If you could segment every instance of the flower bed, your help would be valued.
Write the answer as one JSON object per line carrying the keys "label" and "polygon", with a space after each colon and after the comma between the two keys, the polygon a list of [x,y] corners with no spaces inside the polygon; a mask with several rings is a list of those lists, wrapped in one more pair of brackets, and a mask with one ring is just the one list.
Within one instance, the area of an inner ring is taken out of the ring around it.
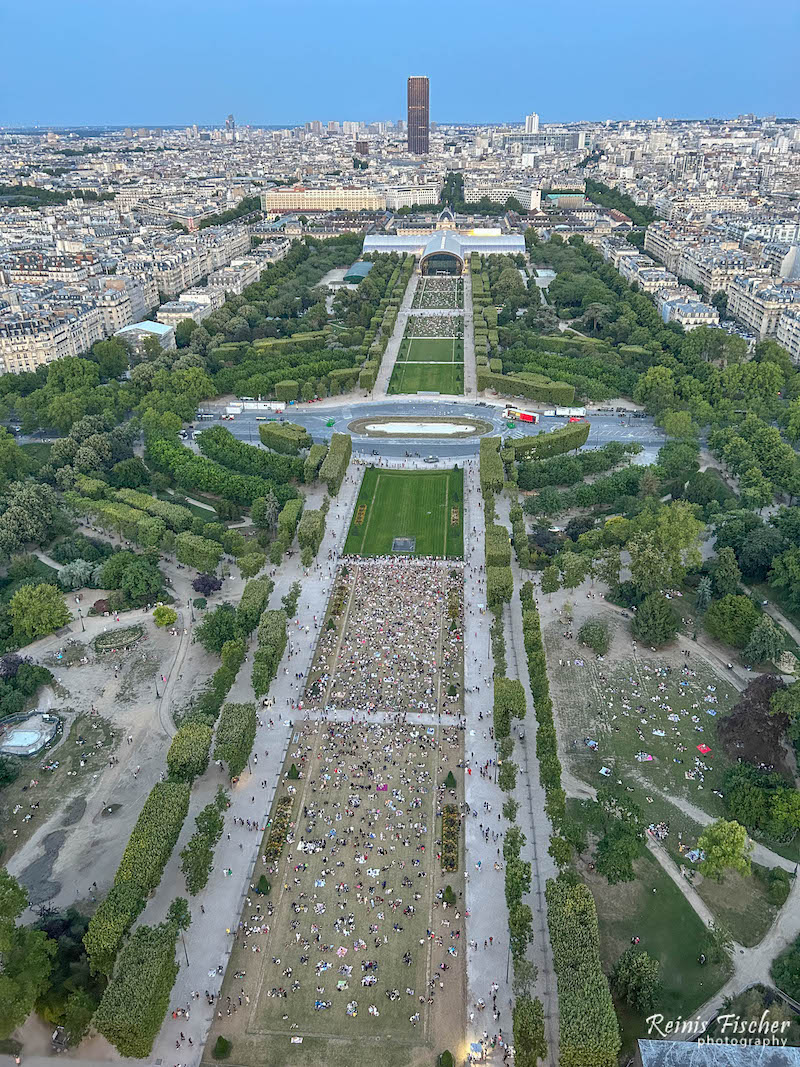
{"label": "flower bed", "polygon": [[275,863],[279,860],[286,842],[287,833],[289,828],[293,803],[291,797],[285,796],[278,800],[266,844],[264,854],[265,863]]}
{"label": "flower bed", "polygon": [[442,871],[447,872],[453,872],[458,869],[459,861],[460,816],[458,806],[449,803],[443,808],[442,817],[442,849],[441,853]]}

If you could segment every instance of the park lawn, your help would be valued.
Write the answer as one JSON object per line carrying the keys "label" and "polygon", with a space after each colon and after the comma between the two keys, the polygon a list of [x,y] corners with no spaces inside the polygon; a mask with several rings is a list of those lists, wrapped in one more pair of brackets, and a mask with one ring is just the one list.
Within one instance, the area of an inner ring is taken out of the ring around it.
{"label": "park lawn", "polygon": [[[425,991],[431,968],[430,948],[420,948],[432,923],[434,894],[454,879],[441,872],[435,847],[419,853],[420,867],[427,877],[419,882],[409,861],[417,853],[399,854],[406,862],[405,868],[376,858],[387,887],[386,896],[409,901],[412,890],[420,892],[413,916],[383,906],[371,913],[353,898],[345,905],[336,888],[342,878],[351,884],[356,870],[348,860],[345,870],[334,870],[330,855],[323,852],[302,854],[285,845],[277,874],[269,874],[270,895],[243,903],[243,921],[267,920],[271,928],[259,954],[254,954],[243,936],[234,941],[221,992],[236,997],[244,982],[234,975],[243,970],[256,994],[233,1015],[214,1020],[202,1062],[215,1063],[211,1054],[218,1033],[233,1041],[231,1062],[249,1067],[372,1067],[427,1067],[436,1056],[435,1031],[445,1025],[452,1035],[452,1022],[405,992],[407,987]],[[318,726],[310,735],[291,734],[278,796],[292,795],[293,837],[310,836],[302,808],[319,803],[308,776],[290,782],[286,775],[294,759],[309,751],[308,766],[313,768],[322,732]],[[348,954],[340,959],[332,948],[324,952],[314,943],[309,950],[296,943],[294,930],[307,934],[317,906],[324,907],[318,920],[323,936],[335,945],[348,948]],[[403,929],[393,934],[394,950],[375,950],[367,926],[372,921],[384,925],[396,921]],[[437,833],[436,790],[430,788],[416,817],[427,823],[431,842]],[[442,776],[436,749],[421,751],[416,766],[434,782]],[[361,987],[361,960],[377,958],[379,962],[377,987]],[[302,984],[285,998],[270,995],[272,988],[288,988],[295,978]],[[333,1003],[330,1009],[316,1012],[312,1004],[318,996]],[[350,1019],[344,1012],[349,1000],[358,1002],[358,1016]],[[322,958],[331,964],[330,970],[315,975],[316,962]],[[422,1016],[421,1026],[411,1027],[408,1016],[418,1010]],[[398,988],[401,999],[389,1002],[384,990]],[[453,971],[465,968],[463,951],[452,963]],[[338,933],[330,930],[333,916],[346,925]],[[344,963],[353,967],[351,976],[342,976],[337,968]],[[401,959],[405,950],[412,952],[413,964],[408,968]],[[294,1031],[303,1037],[301,1045],[289,1043]],[[368,1005],[375,1002],[380,1014],[376,1017],[368,1013]],[[355,949],[353,942],[361,936],[368,947]],[[296,863],[298,876],[292,882],[290,864]],[[401,883],[408,876],[414,880],[413,889]],[[308,912],[293,910],[303,900]],[[304,950],[311,959],[304,965],[300,958]],[[347,989],[336,989],[339,979],[347,983]],[[453,750],[453,761],[460,759],[460,748]],[[286,966],[293,968],[291,977],[282,974]],[[261,916],[254,911],[258,902],[262,905]],[[350,912],[354,922],[344,923]],[[314,991],[319,984],[325,994]]]}
{"label": "park lawn", "polygon": [[403,394],[425,392],[433,392],[460,396],[464,391],[464,374],[463,363],[405,363],[395,364],[388,390],[388,394]]}
{"label": "park lawn", "polygon": [[[716,724],[729,712],[738,699],[737,691],[699,658],[692,658],[689,675],[676,666],[667,675],[657,673],[666,663],[655,655],[639,653],[616,664],[599,661],[590,649],[565,644],[557,623],[545,629],[545,640],[556,705],[570,767],[576,775],[596,788],[604,783],[600,768],[611,768],[610,781],[622,779],[626,785],[652,787],[677,800],[684,798],[716,818],[725,815],[724,801],[713,792],[722,791],[724,775],[730,764],[717,742]],[[586,738],[598,741],[597,752],[585,746]],[[711,754],[701,754],[696,747],[702,743],[710,747]],[[636,756],[640,753],[653,756],[651,761],[638,762]],[[584,666],[576,666],[574,657],[567,666],[569,655],[582,659]],[[670,714],[679,716],[677,722],[669,721]]]}
{"label": "park lawn", "polygon": [[[586,871],[582,873],[594,896],[598,913],[601,958],[606,975],[610,973],[616,961],[631,944],[631,937],[640,936],[640,947],[660,962],[663,993],[655,1009],[667,1018],[687,1017],[717,991],[727,979],[731,970],[729,962],[698,964],[705,933],[704,924],[654,858],[646,850],[634,864],[636,880],[609,886],[605,878],[595,872]],[[636,1038],[647,1036],[645,1017],[624,1004],[616,1003],[623,1038],[622,1063],[634,1054]]]}
{"label": "park lawn", "polygon": [[463,353],[460,349],[463,344],[462,338],[408,338],[398,353],[398,360],[405,362],[435,362],[448,363],[463,361]]}
{"label": "park lawn", "polygon": [[[766,934],[776,917],[779,909],[769,901],[763,877],[744,877],[729,871],[720,883],[697,875],[691,881],[701,898],[714,914],[717,920],[727,928],[735,940],[748,947],[758,944]],[[704,828],[678,807],[656,792],[650,793],[640,787],[634,787],[633,796],[644,812],[648,820],[654,823],[666,822],[670,829],[669,835],[661,844],[678,869],[683,865],[689,872],[697,869],[681,852],[679,846],[681,842],[690,848],[695,846]],[[754,870],[762,874],[764,869],[754,864]]]}
{"label": "park lawn", "polygon": [[11,580],[7,577],[0,579],[0,603],[8,603],[21,586],[30,584],[32,580],[38,583],[47,583],[61,588],[58,582],[58,571],[36,557],[30,557],[29,569],[31,573],[25,577]]}
{"label": "park lawn", "polygon": [[[97,775],[105,768],[118,740],[118,734],[106,719],[81,713],[74,721],[65,739],[60,733],[55,744],[33,756],[19,759],[20,773],[16,780],[3,788],[3,805],[0,809],[0,853],[5,864],[56,810],[68,811],[70,797],[84,795],[94,786]],[[40,804],[30,822],[22,821],[33,803]],[[53,770],[43,770],[42,765],[53,760],[60,764]],[[31,779],[36,779],[39,784],[30,789]],[[15,816],[12,811],[20,804],[21,809]],[[79,737],[84,737],[84,744],[79,744]],[[18,832],[15,837],[12,832],[15,828]]]}
{"label": "park lawn", "polygon": [[[421,472],[389,471],[369,467],[365,473],[345,547],[345,554],[359,554],[365,556],[392,554],[393,540],[398,537],[416,537],[414,554],[462,558],[463,554],[463,470]],[[454,507],[458,509],[457,523],[452,523]]]}

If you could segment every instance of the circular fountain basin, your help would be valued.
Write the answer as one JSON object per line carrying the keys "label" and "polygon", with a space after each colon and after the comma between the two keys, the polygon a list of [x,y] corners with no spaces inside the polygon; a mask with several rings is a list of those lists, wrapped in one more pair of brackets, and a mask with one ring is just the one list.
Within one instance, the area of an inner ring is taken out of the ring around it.
{"label": "circular fountain basin", "polygon": [[359,418],[350,423],[348,429],[353,433],[365,436],[380,437],[436,437],[463,438],[481,435],[491,431],[492,427],[490,423],[484,420],[467,417],[459,418],[431,417],[387,417]]}

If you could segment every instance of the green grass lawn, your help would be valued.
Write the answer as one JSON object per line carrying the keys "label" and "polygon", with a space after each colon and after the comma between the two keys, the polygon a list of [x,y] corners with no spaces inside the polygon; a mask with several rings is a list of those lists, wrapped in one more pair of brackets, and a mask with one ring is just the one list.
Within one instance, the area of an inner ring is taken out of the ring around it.
{"label": "green grass lawn", "polygon": [[[344,552],[369,556],[391,554],[393,539],[399,537],[416,537],[415,555],[463,557],[463,474],[461,470],[418,472],[392,471],[370,468],[365,472]],[[457,523],[453,523],[453,509],[457,509]]]}
{"label": "green grass lawn", "polygon": [[405,363],[396,363],[388,389],[388,394],[405,394],[423,392],[435,392],[446,394],[461,395],[464,391],[464,371],[462,363]]}
{"label": "green grass lawn", "polygon": [[[635,862],[636,880],[609,886],[604,877],[588,871],[584,876],[595,898],[598,913],[601,957],[604,969],[608,975],[619,957],[631,944],[631,937],[640,937],[640,946],[661,963],[662,994],[655,1009],[669,1020],[679,1015],[687,1017],[723,985],[729,974],[729,966],[725,962],[698,964],[705,934],[704,925],[677,888],[650,854],[646,852]],[[646,1035],[645,1017],[619,1002],[617,1008],[623,1039],[623,1063],[627,1058],[624,1053],[633,1054],[635,1039]]]}
{"label": "green grass lawn", "polygon": [[[157,495],[158,499],[187,508],[194,515],[205,522],[215,522],[219,521],[216,511],[211,511],[206,508],[202,508],[188,501],[178,499],[170,493],[160,491]],[[194,494],[195,499],[201,499],[200,494]],[[212,506],[210,499],[208,503]]]}
{"label": "green grass lawn", "polygon": [[405,338],[398,353],[398,361],[419,362],[439,362],[444,363],[463,362],[463,340],[459,338]]}

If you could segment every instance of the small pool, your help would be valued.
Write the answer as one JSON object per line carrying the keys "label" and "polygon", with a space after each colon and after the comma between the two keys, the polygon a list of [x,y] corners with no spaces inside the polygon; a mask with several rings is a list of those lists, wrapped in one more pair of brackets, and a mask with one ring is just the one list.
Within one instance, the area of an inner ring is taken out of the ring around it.
{"label": "small pool", "polygon": [[10,731],[6,739],[6,743],[11,746],[22,748],[33,746],[41,740],[42,735],[39,731],[31,730],[22,729]]}
{"label": "small pool", "polygon": [[403,421],[397,422],[365,423],[362,429],[367,432],[400,435],[431,434],[441,435],[468,434],[476,432],[474,424],[463,422],[450,422],[435,420],[423,420],[418,422]]}

